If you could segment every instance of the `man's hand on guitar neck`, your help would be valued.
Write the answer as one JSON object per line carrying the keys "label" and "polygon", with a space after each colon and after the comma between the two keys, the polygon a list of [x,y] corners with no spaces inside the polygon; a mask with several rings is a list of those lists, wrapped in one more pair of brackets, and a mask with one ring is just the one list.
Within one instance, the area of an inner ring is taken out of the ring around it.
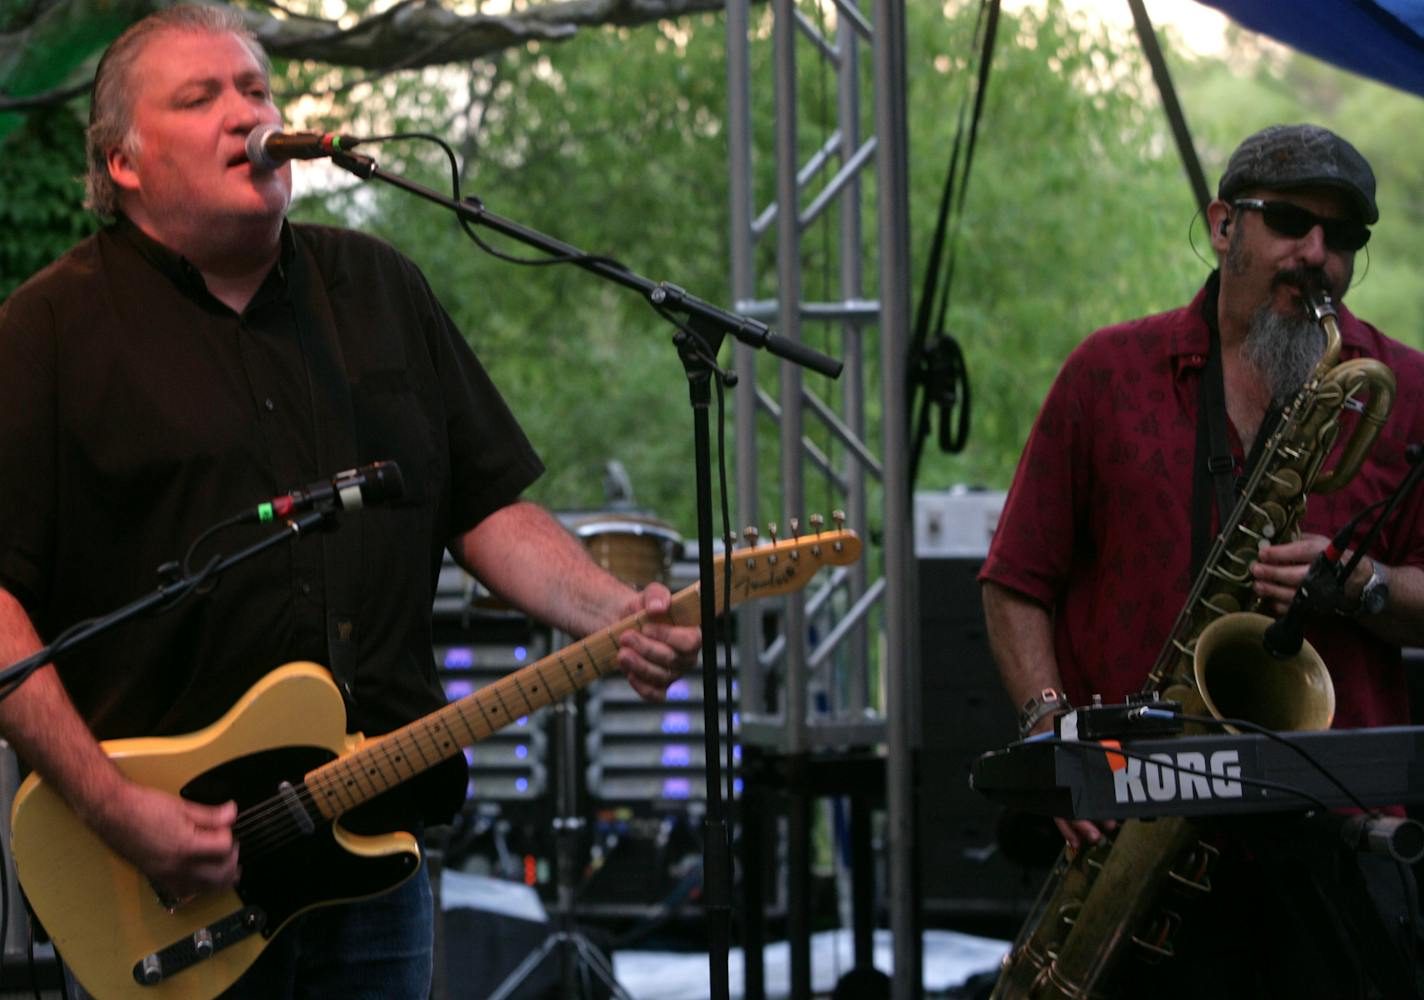
{"label": "man's hand on guitar neck", "polygon": [[[630,615],[646,611],[656,618],[669,610],[671,597],[667,587],[655,582],[638,592],[596,564],[581,542],[538,505],[520,500],[496,511],[478,525],[450,542],[450,551],[459,564],[507,602],[534,617],[579,638],[608,627]],[[633,689],[646,700],[662,701],[670,684],[695,664],[700,650],[700,629],[654,620],[619,636],[618,663]]]}
{"label": "man's hand on guitar neck", "polygon": [[[701,628],[675,625],[670,622],[654,620],[620,635],[618,663],[630,685],[639,696],[650,701],[664,701],[668,686],[696,664],[701,645]],[[623,610],[623,616],[647,612],[655,618],[666,613],[670,606],[671,596],[667,588],[659,583],[651,583],[643,591],[635,593]]]}

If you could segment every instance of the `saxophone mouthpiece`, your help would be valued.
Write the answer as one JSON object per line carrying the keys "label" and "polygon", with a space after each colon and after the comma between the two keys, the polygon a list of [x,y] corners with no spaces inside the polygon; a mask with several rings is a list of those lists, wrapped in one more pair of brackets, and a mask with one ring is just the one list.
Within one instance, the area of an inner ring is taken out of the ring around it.
{"label": "saxophone mouthpiece", "polygon": [[1301,285],[1302,297],[1308,305],[1311,313],[1317,321],[1323,321],[1327,316],[1339,318],[1329,291],[1322,283],[1311,281]]}

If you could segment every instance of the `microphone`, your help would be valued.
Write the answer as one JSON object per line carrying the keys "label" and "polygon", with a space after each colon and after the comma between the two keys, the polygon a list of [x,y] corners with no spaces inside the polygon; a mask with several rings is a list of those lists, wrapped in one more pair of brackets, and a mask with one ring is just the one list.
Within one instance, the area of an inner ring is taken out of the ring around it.
{"label": "microphone", "polygon": [[337,473],[329,479],[317,481],[301,489],[274,498],[257,506],[248,519],[265,522],[311,509],[359,510],[365,505],[382,503],[400,498],[404,492],[403,478],[396,461],[383,460]]}
{"label": "microphone", "polygon": [[345,152],[364,140],[336,133],[301,132],[285,133],[275,124],[267,123],[258,126],[249,133],[245,143],[245,151],[248,159],[259,170],[273,171],[291,159],[314,159],[328,157],[340,152]]}
{"label": "microphone", "polygon": [[1358,518],[1353,518],[1329,541],[1324,549],[1315,557],[1284,615],[1267,627],[1262,637],[1263,646],[1275,659],[1287,659],[1297,654],[1303,643],[1303,619],[1308,610],[1335,607],[1342,597],[1339,563],[1343,551],[1354,531]]}

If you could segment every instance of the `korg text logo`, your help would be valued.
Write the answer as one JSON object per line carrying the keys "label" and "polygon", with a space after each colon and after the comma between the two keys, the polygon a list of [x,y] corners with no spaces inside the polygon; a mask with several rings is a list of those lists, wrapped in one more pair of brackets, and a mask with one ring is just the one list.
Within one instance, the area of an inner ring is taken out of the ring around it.
{"label": "korg text logo", "polygon": [[1132,803],[1221,798],[1242,798],[1243,784],[1235,779],[1242,773],[1237,750],[1220,750],[1207,755],[1201,752],[1155,753],[1148,762],[1140,758],[1118,756],[1113,773],[1115,802]]}

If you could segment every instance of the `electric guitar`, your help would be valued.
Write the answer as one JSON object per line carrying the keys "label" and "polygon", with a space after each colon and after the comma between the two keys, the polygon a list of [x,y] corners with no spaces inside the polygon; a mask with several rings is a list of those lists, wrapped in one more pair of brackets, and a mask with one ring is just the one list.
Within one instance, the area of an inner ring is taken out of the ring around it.
{"label": "electric guitar", "polygon": [[[347,733],[344,703],[326,668],[302,662],[283,665],[259,681],[221,719],[201,731],[179,737],[114,740],[102,744],[107,755],[133,781],[211,804],[236,799],[240,811],[234,826],[243,874],[235,887],[181,901],[163,900],[144,876],[114,852],[74,814],[55,790],[31,774],[17,793],[12,816],[12,852],[22,885],[60,954],[83,986],[101,1000],[213,998],[239,978],[276,934],[307,909],[387,892],[419,870],[420,848],[405,831],[362,837],[342,826],[342,814],[456,755],[512,722],[615,671],[619,636],[650,617],[640,612],[388,734],[372,739]],[[852,531],[835,531],[802,536],[731,553],[716,560],[716,607],[723,611],[724,576],[730,572],[731,603],[800,590],[823,565],[848,565],[859,558],[862,543]],[[691,626],[700,623],[699,585],[678,591],[664,620]]]}

